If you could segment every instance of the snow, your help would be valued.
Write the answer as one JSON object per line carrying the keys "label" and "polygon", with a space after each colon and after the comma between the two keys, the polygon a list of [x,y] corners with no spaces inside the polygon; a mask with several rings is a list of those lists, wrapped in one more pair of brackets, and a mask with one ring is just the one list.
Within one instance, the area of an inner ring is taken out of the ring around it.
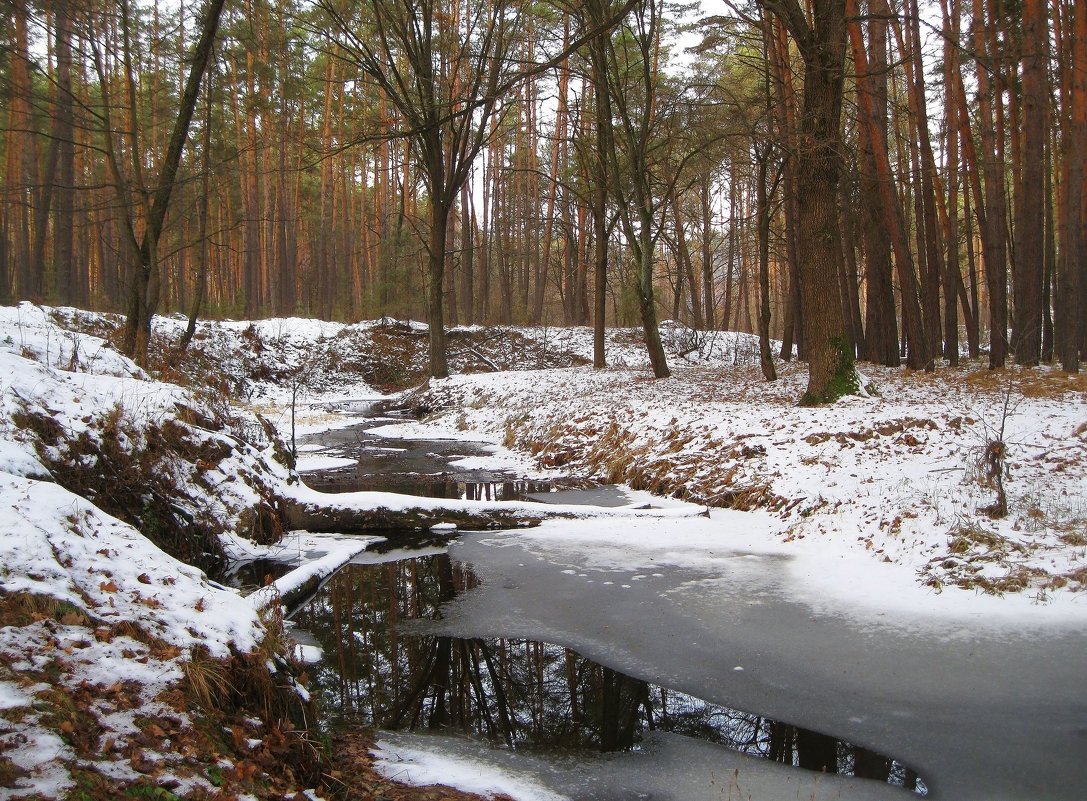
{"label": "snow", "polygon": [[[360,537],[340,538],[332,536],[305,535],[305,540],[308,550],[324,550],[323,555],[315,556],[311,555],[301,565],[273,583],[254,592],[248,598],[255,609],[263,609],[276,602],[284,596],[290,595],[311,581],[315,580],[319,581],[329,576],[367,548],[371,544],[381,541],[381,537]],[[306,534],[296,532],[295,537]]]}
{"label": "snow", "polygon": [[30,706],[32,702],[31,698],[24,694],[19,688],[12,684],[5,682],[0,682],[0,710],[13,709]]}
{"label": "snow", "polygon": [[401,738],[398,742],[387,739],[378,741],[372,751],[375,758],[374,767],[385,776],[400,782],[415,785],[443,784],[467,792],[477,793],[492,798],[498,795],[508,795],[516,801],[567,801],[567,797],[551,791],[528,775],[505,769],[499,769],[481,763],[479,753],[458,754],[429,747],[424,738],[417,738],[418,746],[407,745],[409,738]]}
{"label": "snow", "polygon": [[497,509],[523,515],[528,519],[545,514],[563,515],[573,518],[611,519],[617,515],[631,518],[642,517],[657,519],[690,517],[704,513],[704,508],[692,504],[670,505],[666,508],[643,509],[631,504],[624,507],[606,509],[572,504],[550,504],[543,510],[538,503],[507,501],[496,502],[461,499],[444,499],[414,496],[378,491],[366,491],[335,493],[323,493],[302,484],[296,484],[283,488],[284,496],[298,503],[316,505],[328,510],[344,510],[400,512],[410,510],[421,510],[437,514],[446,511],[486,513]]}
{"label": "snow", "polygon": [[321,455],[302,454],[297,458],[296,469],[300,472],[309,472],[332,469],[357,464],[357,460],[350,458]]}
{"label": "snow", "polygon": [[[382,429],[392,436],[435,436],[509,443],[532,454],[538,469],[638,482],[711,504],[732,497],[771,516],[759,537],[767,544],[786,543],[794,557],[810,553],[813,593],[889,595],[867,581],[842,587],[833,565],[839,559],[868,575],[883,575],[878,563],[890,561],[904,586],[925,580],[928,592],[942,592],[942,604],[986,605],[971,600],[990,585],[1010,596],[1004,607],[1025,604],[1024,597],[1085,612],[1078,590],[1087,578],[1087,549],[1074,532],[1083,530],[1087,507],[1087,392],[1054,370],[1008,371],[1003,377],[969,367],[928,377],[872,366],[865,368],[880,394],[847,398],[826,408],[797,408],[805,377],[802,366],[781,365],[782,379],[770,385],[753,368],[688,370],[664,381],[649,381],[641,371],[572,369],[461,376],[431,382],[424,403],[440,411],[427,419]],[[984,511],[995,499],[979,465],[985,447],[1002,427],[1008,450],[1009,517],[994,521]],[[951,549],[960,534],[982,543],[990,538],[1009,558],[973,546],[965,555]],[[1025,593],[1004,580],[1024,575]]]}
{"label": "snow", "polygon": [[[702,334],[668,323],[662,333],[673,355],[674,378],[652,382],[635,331],[610,331],[607,371],[578,367],[456,376],[430,383],[422,396],[435,415],[380,428],[381,435],[488,441],[489,453],[452,462],[457,469],[506,469],[533,475],[566,475],[630,483],[616,508],[591,508],[561,499],[546,510],[570,516],[532,529],[478,536],[480,544],[517,545],[562,579],[630,595],[671,567],[699,576],[680,590],[716,598],[727,582],[802,604],[814,615],[850,616],[858,624],[933,632],[953,643],[979,631],[1083,631],[1087,625],[1087,545],[1087,394],[1081,381],[1047,369],[993,373],[970,366],[924,375],[866,365],[875,392],[811,410],[794,405],[803,390],[803,366],[780,365],[781,381],[768,385],[758,374],[756,340],[743,334]],[[46,466],[58,447],[16,420],[28,413],[55,424],[66,437],[103,441],[105,420],[120,417],[135,431],[177,418],[179,408],[205,409],[200,393],[155,380],[101,338],[65,329],[66,320],[109,329],[104,317],[25,304],[0,311],[0,593],[53,599],[57,617],[0,629],[0,709],[23,713],[19,726],[0,728],[0,751],[29,773],[18,780],[19,791],[54,798],[66,790],[72,750],[36,711],[46,665],[61,664],[58,685],[71,690],[132,681],[144,688],[134,711],[95,701],[98,718],[112,737],[137,731],[136,710],[155,711],[156,695],[180,679],[185,660],[199,646],[215,657],[254,650],[265,634],[260,614],[267,606],[355,560],[393,558],[362,553],[376,538],[292,533],[270,547],[224,531],[221,541],[232,559],[278,558],[299,567],[246,599],[163,552],[133,527],[55,482]],[[253,322],[201,323],[197,331],[233,389],[251,405],[235,411],[257,429],[254,412],[263,412],[284,437],[303,433],[356,424],[379,392],[354,375],[343,383],[306,373],[316,351],[331,353],[382,323],[348,325],[292,318]],[[228,456],[176,480],[192,494],[181,501],[229,527],[270,488],[289,500],[342,509],[485,511],[495,503],[415,498],[376,492],[324,495],[297,483],[271,457],[271,447],[244,444],[234,433],[189,428],[201,443],[225,445]],[[472,791],[531,799],[577,798],[577,792],[541,782],[479,750],[386,736],[377,748],[382,768],[403,781],[452,783]],[[1008,517],[997,521],[984,512],[995,496],[981,464],[986,446],[1000,436],[1007,446]],[[583,358],[592,353],[589,329],[517,329],[526,340]],[[752,768],[741,760],[739,769],[771,797],[816,796],[812,787],[775,784],[774,768]],[[355,461],[305,449],[298,470],[326,469]],[[241,342],[248,341],[274,378],[256,380],[245,373]],[[183,319],[156,318],[156,334],[177,339]],[[723,669],[749,678],[757,666],[733,659]],[[541,505],[502,501],[502,508],[532,516]],[[135,624],[156,649],[124,634],[124,624]],[[851,799],[865,795],[830,782],[824,787]],[[621,781],[620,760],[599,774]],[[704,509],[732,499],[744,510]],[[134,776],[126,765],[112,765],[121,780]],[[664,737],[656,754],[680,748]]]}
{"label": "snow", "polygon": [[[1083,628],[1087,622],[1087,603],[1080,595],[1056,594],[1050,603],[1040,604],[1025,594],[1000,596],[949,590],[939,593],[918,583],[916,576],[892,565],[822,540],[783,543],[774,534],[781,522],[767,513],[713,510],[709,519],[694,517],[672,523],[665,532],[657,522],[643,519],[553,521],[513,534],[486,535],[480,542],[515,542],[559,572],[591,581],[588,571],[620,573],[634,582],[650,572],[671,567],[706,577],[701,584],[708,593],[717,581],[746,587],[752,593],[764,592],[802,603],[816,614],[845,615],[859,622],[913,628],[920,625],[967,637],[979,629],[1013,629],[1026,626]],[[771,561],[784,570],[768,585],[765,564]]]}
{"label": "snow", "polygon": [[388,778],[417,785],[441,784],[491,797],[502,793],[518,801],[560,801],[577,798],[612,799],[648,797],[661,798],[807,799],[811,801],[883,801],[918,797],[898,787],[843,776],[819,774],[732,752],[725,747],[656,731],[634,752],[552,762],[530,754],[513,754],[460,738],[385,732],[374,747],[375,767]]}
{"label": "snow", "polygon": [[[69,438],[83,437],[95,442],[112,436],[120,447],[130,446],[123,428],[108,428],[104,421],[127,420],[136,429],[174,417],[179,406],[201,409],[201,401],[178,386],[157,382],[99,338],[62,329],[47,310],[27,303],[15,308],[0,308],[0,453],[0,596],[54,599],[57,619],[0,627],[0,708],[33,706],[16,727],[0,729],[0,749],[27,773],[15,781],[20,792],[56,798],[70,783],[64,763],[75,755],[48,723],[40,695],[46,685],[22,686],[26,680],[51,666],[61,687],[72,692],[133,682],[141,688],[139,703],[127,707],[94,700],[88,702],[107,739],[137,734],[136,715],[154,715],[160,708],[154,697],[182,678],[182,664],[197,646],[216,658],[254,650],[265,634],[257,609],[235,592],[210,581],[201,571],[166,554],[136,529],[54,482],[36,450],[57,451],[49,430],[36,433],[16,424],[20,414],[35,414]],[[186,478],[202,505],[229,522],[229,509],[241,507],[257,498],[252,486],[234,479],[256,471],[286,477],[263,464],[257,468],[258,452],[209,430],[203,436],[230,442],[231,455],[203,473],[210,486],[220,485],[214,494]],[[133,626],[157,646],[155,650],[123,633]],[[113,765],[108,771],[127,781],[137,777],[129,767]]]}

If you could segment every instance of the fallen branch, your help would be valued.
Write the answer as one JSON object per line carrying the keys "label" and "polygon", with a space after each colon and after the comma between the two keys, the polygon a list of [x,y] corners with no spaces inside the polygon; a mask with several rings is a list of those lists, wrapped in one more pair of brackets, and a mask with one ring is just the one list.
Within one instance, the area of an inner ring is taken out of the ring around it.
{"label": "fallen branch", "polygon": [[308,502],[290,502],[286,508],[289,527],[317,533],[335,532],[348,534],[399,529],[411,530],[428,529],[436,524],[452,523],[462,530],[479,530],[536,526],[544,519],[544,515],[531,515],[498,508],[488,511],[441,508],[392,508],[381,506],[366,508],[326,505]]}
{"label": "fallen branch", "polygon": [[705,514],[702,509],[680,508],[666,509],[602,508],[587,506],[536,504],[525,502],[493,502],[423,498],[384,492],[322,493],[304,486],[293,488],[292,496],[285,499],[288,527],[318,533],[356,533],[386,531],[391,529],[412,530],[428,529],[437,524],[455,524],[459,530],[469,531],[536,526],[548,519],[572,519],[602,517],[652,517],[667,518],[688,517]]}

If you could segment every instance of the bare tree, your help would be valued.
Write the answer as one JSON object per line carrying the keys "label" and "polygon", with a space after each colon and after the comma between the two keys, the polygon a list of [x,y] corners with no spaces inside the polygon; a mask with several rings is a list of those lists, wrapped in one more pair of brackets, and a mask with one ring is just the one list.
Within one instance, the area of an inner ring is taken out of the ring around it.
{"label": "bare tree", "polygon": [[[128,132],[128,151],[133,158],[127,173],[119,155],[124,149],[116,140],[110,98],[104,89],[108,84],[102,53],[97,44],[91,40],[96,69],[103,92],[102,123],[105,129],[106,156],[122,216],[123,236],[135,263],[128,290],[128,309],[121,348],[139,364],[146,364],[151,322],[159,301],[158,246],[178,174],[191,120],[194,115],[202,79],[209,60],[225,0],[209,0],[200,21],[199,36],[192,52],[189,72],[165,155],[153,182],[145,182],[142,166],[143,152],[135,124]],[[131,19],[128,0],[122,0],[120,6],[127,99],[135,117],[135,74],[132,66]],[[142,221],[142,233],[138,223],[137,213]]]}
{"label": "bare tree", "polygon": [[[551,68],[591,38],[613,27],[635,0],[629,2],[613,16],[548,59],[526,65],[519,42],[530,34],[536,7],[513,0],[454,0],[452,7],[437,0],[374,0],[368,3],[320,0],[317,4],[334,33],[330,51],[372,79],[401,116],[402,128],[375,134],[380,137],[407,138],[425,181],[429,204],[427,293],[430,375],[439,378],[448,376],[443,306],[449,218],[478,155],[509,108],[505,100],[512,89],[530,76]],[[364,132],[360,142],[376,135]]]}

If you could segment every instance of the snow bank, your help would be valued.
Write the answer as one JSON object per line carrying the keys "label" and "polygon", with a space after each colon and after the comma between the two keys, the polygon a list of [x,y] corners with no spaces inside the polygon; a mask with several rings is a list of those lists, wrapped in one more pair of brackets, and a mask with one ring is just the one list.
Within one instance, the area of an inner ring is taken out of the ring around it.
{"label": "snow bank", "polygon": [[[45,799],[59,796],[72,784],[66,763],[124,743],[142,732],[138,721],[163,713],[185,724],[187,718],[155,699],[183,676],[183,667],[195,648],[215,658],[254,651],[265,635],[257,609],[235,592],[208,580],[203,572],[168,555],[135,528],[54,481],[47,464],[62,465],[69,442],[84,442],[79,469],[92,473],[116,467],[95,461],[94,450],[106,443],[120,452],[139,447],[139,431],[174,420],[198,451],[207,445],[223,458],[195,470],[192,462],[163,463],[189,494],[172,502],[190,505],[187,514],[230,519],[260,498],[245,474],[263,474],[269,482],[287,476],[227,433],[204,430],[180,420],[181,409],[200,411],[203,403],[182,388],[156,381],[98,337],[63,330],[46,310],[26,303],[16,308],[0,308],[0,528],[0,610],[9,624],[0,627],[0,708],[28,708],[16,726],[0,729],[0,751],[17,768],[13,790]],[[85,733],[56,709],[58,690],[100,728]],[[101,770],[113,780],[131,784],[143,775],[134,763],[105,761]]]}
{"label": "snow bank", "polygon": [[482,746],[467,753],[437,748],[425,738],[414,738],[416,745],[411,745],[412,739],[402,737],[395,741],[387,738],[378,741],[372,751],[375,758],[374,767],[378,772],[395,781],[420,786],[439,784],[492,798],[498,795],[508,796],[518,801],[567,801],[567,797],[550,790],[529,774],[488,764],[482,758]]}
{"label": "snow bank", "polygon": [[[767,384],[755,368],[685,370],[668,380],[652,381],[637,371],[575,369],[462,376],[432,382],[418,403],[437,411],[427,420],[386,429],[389,433],[498,441],[533,455],[537,468],[626,482],[710,505],[769,510],[775,516],[771,538],[822,553],[893,564],[908,582],[920,581],[931,591],[1027,595],[1041,602],[1087,587],[1087,555],[1082,533],[1087,517],[1087,399],[1082,384],[1047,369],[1010,371],[1003,376],[968,366],[926,377],[874,366],[865,367],[880,393],[814,409],[796,407],[805,379],[803,365],[782,365],[780,381]],[[995,495],[981,463],[986,447],[1002,431],[1008,454],[1005,466],[1010,514],[1000,521],[987,514]]]}

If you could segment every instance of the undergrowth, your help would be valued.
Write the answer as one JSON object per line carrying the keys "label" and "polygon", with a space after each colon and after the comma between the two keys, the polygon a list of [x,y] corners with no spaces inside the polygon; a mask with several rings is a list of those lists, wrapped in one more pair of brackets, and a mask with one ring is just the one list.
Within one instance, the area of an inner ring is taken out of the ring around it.
{"label": "undergrowth", "polygon": [[[12,415],[14,424],[34,434],[37,453],[57,483],[135,527],[168,554],[215,575],[227,562],[219,537],[224,527],[223,508],[208,504],[214,481],[208,476],[243,443],[225,433],[227,422],[184,407],[158,421],[132,419],[119,404],[103,416],[87,420],[85,430],[71,433],[46,410],[27,406]],[[240,476],[249,481],[260,500],[248,508],[237,510],[234,524],[242,535],[264,545],[277,542],[283,534],[284,513],[273,491],[256,476]]]}
{"label": "undergrowth", "polygon": [[[63,798],[84,801],[110,801],[127,798],[184,798],[193,801],[247,797],[262,799],[296,798],[300,787],[319,787],[329,754],[322,736],[314,732],[315,710],[306,690],[305,668],[292,658],[281,616],[272,612],[265,617],[266,636],[256,650],[215,659],[199,646],[187,654],[127,623],[108,628],[63,601],[35,594],[0,594],[0,626],[21,630],[20,640],[50,658],[30,660],[16,649],[0,647],[0,679],[21,686],[33,704],[8,708],[0,713],[0,797],[23,798],[18,789],[29,774],[17,764],[20,731],[32,727],[52,734],[71,750],[58,753],[54,761],[62,765],[71,782]],[[111,684],[89,682],[72,658],[94,642],[113,644],[125,657],[147,666],[134,670],[169,671],[169,662],[176,662],[184,675],[152,698],[143,682],[122,678]]]}

